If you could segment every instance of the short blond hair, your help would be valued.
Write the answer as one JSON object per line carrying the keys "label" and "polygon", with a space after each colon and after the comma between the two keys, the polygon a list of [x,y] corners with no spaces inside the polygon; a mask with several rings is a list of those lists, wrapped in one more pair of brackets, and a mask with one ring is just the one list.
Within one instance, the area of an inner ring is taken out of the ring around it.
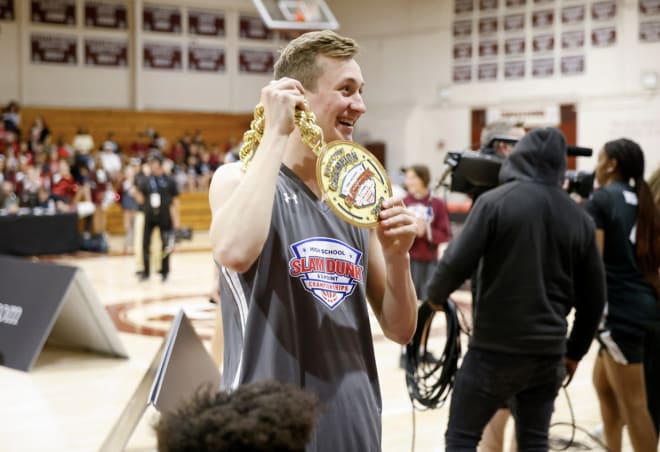
{"label": "short blond hair", "polygon": [[342,59],[353,58],[358,52],[358,46],[355,40],[341,36],[331,30],[323,30],[306,33],[294,39],[282,50],[274,68],[275,80],[284,77],[288,77],[298,80],[305,89],[315,90],[317,80],[321,73],[321,68],[317,61],[317,56],[321,55],[333,58]]}

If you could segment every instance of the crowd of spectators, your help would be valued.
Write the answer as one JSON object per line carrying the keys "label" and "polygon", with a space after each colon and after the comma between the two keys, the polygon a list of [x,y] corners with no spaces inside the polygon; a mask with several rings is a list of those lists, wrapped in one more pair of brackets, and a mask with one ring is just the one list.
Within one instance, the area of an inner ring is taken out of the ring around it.
{"label": "crowd of spectators", "polygon": [[150,129],[138,133],[133,143],[117,143],[113,132],[108,132],[102,143],[96,143],[88,128],[79,127],[75,136],[69,143],[59,131],[50,129],[46,118],[36,116],[28,129],[21,124],[20,105],[12,101],[2,109],[2,122],[0,126],[0,215],[32,213],[76,212],[85,219],[85,234],[106,234],[106,212],[111,203],[120,202],[124,212],[124,226],[128,232],[133,212],[140,207],[130,197],[129,192],[135,177],[143,171],[143,165],[149,153],[156,150],[166,157],[164,168],[174,178],[180,192],[207,191],[212,174],[219,165],[237,159],[237,149],[232,141],[221,147],[215,143],[207,144],[200,131],[185,133],[171,145],[157,131]]}

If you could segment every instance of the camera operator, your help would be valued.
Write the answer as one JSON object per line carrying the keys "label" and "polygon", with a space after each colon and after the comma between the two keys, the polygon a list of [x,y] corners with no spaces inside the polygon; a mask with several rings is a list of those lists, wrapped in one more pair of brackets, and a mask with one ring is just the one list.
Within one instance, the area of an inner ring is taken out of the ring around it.
{"label": "camera operator", "polygon": [[511,153],[516,142],[525,135],[526,132],[521,123],[515,123],[505,120],[499,120],[490,123],[482,130],[480,140],[480,153],[495,155],[505,158]]}
{"label": "camera operator", "polygon": [[[441,309],[450,295],[479,267],[473,334],[468,351],[456,376],[446,437],[447,450],[476,450],[484,428],[496,411],[509,401],[516,423],[516,435],[520,450],[547,450],[549,424],[556,395],[565,377],[570,381],[579,361],[588,350],[605,302],[604,269],[596,246],[594,225],[587,215],[562,189],[566,164],[566,141],[557,129],[546,128],[532,131],[523,137],[503,164],[499,174],[501,185],[479,196],[467,219],[462,232],[449,246],[439,263],[429,286],[429,301],[434,308]],[[566,317],[574,306],[576,310],[574,324],[568,341]]]}

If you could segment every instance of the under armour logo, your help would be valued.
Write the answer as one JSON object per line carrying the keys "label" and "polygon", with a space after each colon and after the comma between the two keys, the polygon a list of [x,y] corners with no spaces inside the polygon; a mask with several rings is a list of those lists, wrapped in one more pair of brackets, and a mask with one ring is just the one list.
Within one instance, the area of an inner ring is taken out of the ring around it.
{"label": "under armour logo", "polygon": [[283,194],[284,198],[284,201],[288,204],[290,200],[293,200],[296,205],[297,203],[297,195],[295,194],[289,194],[285,192]]}

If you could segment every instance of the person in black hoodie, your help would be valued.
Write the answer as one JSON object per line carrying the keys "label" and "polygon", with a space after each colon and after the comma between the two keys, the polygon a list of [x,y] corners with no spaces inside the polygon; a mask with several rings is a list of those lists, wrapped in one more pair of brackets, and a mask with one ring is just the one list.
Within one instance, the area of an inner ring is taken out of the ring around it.
{"label": "person in black hoodie", "polygon": [[[550,128],[532,130],[519,141],[500,170],[500,186],[481,195],[475,203],[460,234],[448,247],[429,285],[429,301],[434,308],[441,309],[450,295],[478,268],[478,291],[475,301],[474,329],[469,348],[455,379],[446,438],[446,450],[475,450],[486,425],[498,408],[508,402],[514,415],[519,450],[548,450],[548,431],[555,397],[565,378],[571,379],[579,361],[589,348],[600,318],[605,300],[604,270],[596,244],[594,225],[587,214],[561,189],[566,165],[566,142],[560,131]],[[571,333],[567,340],[567,314],[575,307],[575,319]]]}

